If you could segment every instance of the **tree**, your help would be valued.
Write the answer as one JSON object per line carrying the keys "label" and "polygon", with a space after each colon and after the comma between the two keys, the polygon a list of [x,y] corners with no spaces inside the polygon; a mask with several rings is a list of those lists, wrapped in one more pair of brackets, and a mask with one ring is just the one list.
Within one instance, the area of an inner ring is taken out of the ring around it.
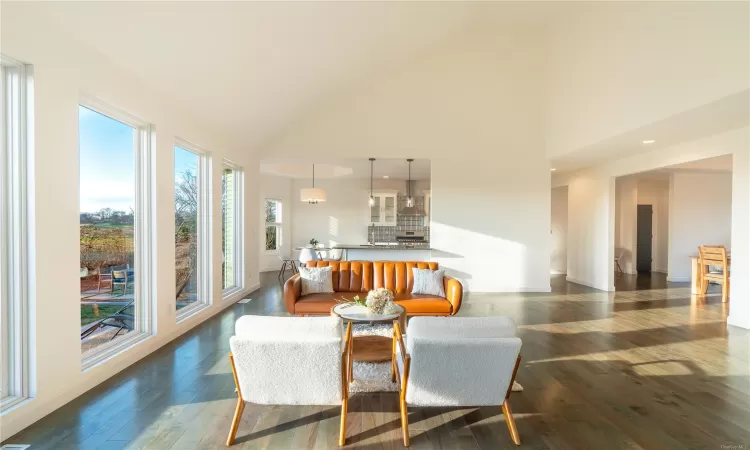
{"label": "tree", "polygon": [[193,277],[193,275],[197,269],[197,239],[198,193],[197,176],[192,170],[185,170],[175,185],[175,242],[177,246],[176,295],[179,299],[181,293]]}
{"label": "tree", "polygon": [[104,221],[108,221],[112,216],[113,210],[110,208],[104,208],[99,210],[98,214],[102,219]]}

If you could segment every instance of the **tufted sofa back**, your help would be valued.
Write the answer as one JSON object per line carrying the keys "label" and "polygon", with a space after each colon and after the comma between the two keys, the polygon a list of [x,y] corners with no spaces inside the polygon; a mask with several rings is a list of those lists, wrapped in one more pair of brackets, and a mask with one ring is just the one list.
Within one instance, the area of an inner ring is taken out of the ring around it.
{"label": "tufted sofa back", "polygon": [[368,292],[373,289],[384,287],[398,294],[411,292],[413,285],[413,268],[438,270],[438,263],[434,262],[364,261],[308,261],[307,267],[322,267],[331,266],[333,274],[333,287],[335,292]]}

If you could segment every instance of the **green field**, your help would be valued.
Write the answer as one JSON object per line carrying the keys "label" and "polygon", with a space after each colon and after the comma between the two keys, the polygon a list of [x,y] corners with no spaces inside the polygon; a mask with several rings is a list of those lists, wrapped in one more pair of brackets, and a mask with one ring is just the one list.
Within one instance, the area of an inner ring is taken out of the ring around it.
{"label": "green field", "polygon": [[105,318],[115,313],[121,309],[124,305],[99,305],[98,306],[98,314],[94,305],[81,305],[81,326],[83,326]]}

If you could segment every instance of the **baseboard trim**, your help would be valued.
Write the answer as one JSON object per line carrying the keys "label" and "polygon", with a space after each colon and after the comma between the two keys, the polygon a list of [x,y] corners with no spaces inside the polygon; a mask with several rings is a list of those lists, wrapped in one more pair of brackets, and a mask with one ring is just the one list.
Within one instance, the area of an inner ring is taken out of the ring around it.
{"label": "baseboard trim", "polygon": [[473,293],[477,294],[488,293],[547,293],[551,292],[551,286],[541,287],[508,287],[496,289],[488,290],[473,290],[465,285],[464,292],[467,293]]}
{"label": "baseboard trim", "polygon": [[741,328],[746,329],[750,329],[750,320],[748,319],[742,320],[730,314],[727,318],[727,325]]}
{"label": "baseboard trim", "polygon": [[672,277],[668,276],[667,279],[667,281],[672,282],[690,282],[692,278],[688,277]]}
{"label": "baseboard trim", "polygon": [[566,276],[566,281],[572,282],[573,283],[582,285],[606,292],[611,291],[613,292],[615,290],[613,285],[610,289],[602,289],[602,288],[591,283],[568,276]]}
{"label": "baseboard trim", "polygon": [[664,273],[667,274],[668,272],[668,270],[666,269],[652,269],[652,272]]}

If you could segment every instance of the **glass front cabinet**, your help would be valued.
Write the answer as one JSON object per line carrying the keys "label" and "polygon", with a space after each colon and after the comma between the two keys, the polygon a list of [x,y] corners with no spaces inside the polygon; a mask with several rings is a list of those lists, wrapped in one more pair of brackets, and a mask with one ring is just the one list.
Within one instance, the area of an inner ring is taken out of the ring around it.
{"label": "glass front cabinet", "polygon": [[397,225],[397,196],[398,192],[394,190],[395,191],[379,191],[373,192],[374,203],[369,210],[368,225],[392,226]]}

